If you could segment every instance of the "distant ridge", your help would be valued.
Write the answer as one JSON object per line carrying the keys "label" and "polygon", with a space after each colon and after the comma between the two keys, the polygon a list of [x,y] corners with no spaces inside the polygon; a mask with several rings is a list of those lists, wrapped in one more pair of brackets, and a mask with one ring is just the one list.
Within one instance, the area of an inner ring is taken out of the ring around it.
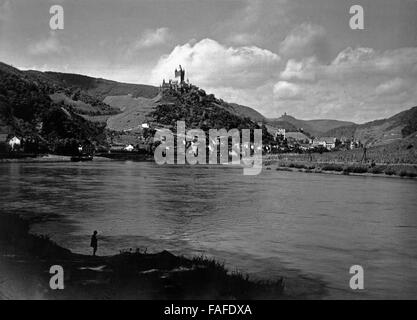
{"label": "distant ridge", "polygon": [[355,124],[353,122],[334,120],[327,119],[309,120],[301,120],[286,114],[276,119],[267,119],[267,123],[276,126],[276,124],[283,124],[289,126],[286,124],[291,124],[295,130],[290,131],[296,131],[300,129],[314,136],[318,136],[323,135],[330,130],[341,127],[353,125]]}
{"label": "distant ridge", "polygon": [[[202,90],[185,97],[162,95],[157,87],[145,85],[123,83],[81,75],[66,73],[31,71],[22,71],[0,62],[0,128],[2,132],[12,132],[24,135],[30,135],[47,140],[66,139],[70,136],[63,132],[59,122],[53,126],[53,119],[65,122],[66,128],[80,139],[85,139],[101,143],[105,142],[104,129],[122,131],[137,127],[145,121],[154,121],[153,116],[166,123],[184,118],[195,125],[225,125],[225,127],[246,125],[250,127],[264,123],[270,131],[281,128],[291,131],[298,131],[302,128],[305,133],[314,136],[322,136],[354,138],[369,146],[378,146],[400,141],[417,132],[417,106],[386,119],[381,119],[359,125],[352,122],[326,119],[312,120],[301,120],[286,114],[276,119],[268,119],[252,108],[234,103],[227,103],[211,94],[207,94]],[[175,105],[177,113],[165,108],[168,104]],[[46,120],[50,125],[43,130],[39,129]],[[201,109],[193,108],[193,103]],[[198,99],[197,103],[192,99]]]}
{"label": "distant ridge", "polygon": [[254,121],[257,122],[264,122],[266,119],[261,113],[257,111],[252,108],[245,106],[233,103],[229,103],[229,110],[240,116],[249,118]]}
{"label": "distant ridge", "polygon": [[375,120],[364,124],[345,126],[333,129],[325,133],[327,135],[339,138],[344,137],[353,137],[368,146],[374,146],[383,145],[398,141],[411,135],[417,131],[417,107],[413,107],[412,109],[406,110],[386,119]]}

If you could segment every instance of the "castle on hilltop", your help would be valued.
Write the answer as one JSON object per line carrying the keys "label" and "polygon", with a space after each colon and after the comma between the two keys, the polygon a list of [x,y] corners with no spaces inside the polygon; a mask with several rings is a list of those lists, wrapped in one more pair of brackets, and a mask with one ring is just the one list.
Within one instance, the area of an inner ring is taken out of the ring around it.
{"label": "castle on hilltop", "polygon": [[185,81],[185,69],[183,69],[181,65],[179,65],[179,69],[175,69],[174,74],[174,80],[170,79],[167,83],[164,78],[162,84],[160,87],[160,91],[161,91],[165,89],[172,89],[177,91],[181,91],[184,89],[188,88],[190,85],[189,80]]}

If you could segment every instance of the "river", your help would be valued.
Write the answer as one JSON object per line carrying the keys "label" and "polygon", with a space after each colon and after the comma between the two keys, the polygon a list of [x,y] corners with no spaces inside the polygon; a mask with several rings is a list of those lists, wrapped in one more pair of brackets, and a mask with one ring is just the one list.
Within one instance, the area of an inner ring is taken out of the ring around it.
{"label": "river", "polygon": [[[188,256],[203,254],[225,262],[229,268],[240,270],[254,278],[271,279],[281,275],[288,277],[310,277],[325,283],[328,298],[378,299],[383,298],[417,298],[417,184],[416,180],[382,177],[363,177],[264,170],[259,176],[244,176],[241,169],[227,166],[159,166],[150,162],[106,162],[84,163],[24,163],[0,164],[0,210],[11,211],[38,218],[40,222],[33,226],[33,232],[47,234],[58,243],[78,253],[90,253],[89,240],[93,230],[99,231],[99,254],[113,254],[122,249],[147,248],[148,252],[167,250]],[[349,288],[349,267],[360,264],[364,269],[365,290],[354,291]]]}

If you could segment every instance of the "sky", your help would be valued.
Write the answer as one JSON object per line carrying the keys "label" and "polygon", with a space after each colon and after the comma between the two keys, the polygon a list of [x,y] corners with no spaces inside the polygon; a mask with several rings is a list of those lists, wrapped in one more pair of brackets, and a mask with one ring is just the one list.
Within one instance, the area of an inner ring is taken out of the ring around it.
{"label": "sky", "polygon": [[[190,82],[227,101],[250,106],[270,118],[281,116],[284,112],[302,119],[336,119],[353,121],[359,123],[387,117],[417,105],[417,0],[169,0],[0,0],[0,60],[21,69],[77,73],[124,82],[158,85],[165,79],[173,78],[173,70],[181,63]],[[50,30],[50,7],[54,5],[61,5],[64,10],[64,30]],[[348,24],[352,16],[349,12],[352,5],[361,5],[364,10],[364,30],[352,30]]]}

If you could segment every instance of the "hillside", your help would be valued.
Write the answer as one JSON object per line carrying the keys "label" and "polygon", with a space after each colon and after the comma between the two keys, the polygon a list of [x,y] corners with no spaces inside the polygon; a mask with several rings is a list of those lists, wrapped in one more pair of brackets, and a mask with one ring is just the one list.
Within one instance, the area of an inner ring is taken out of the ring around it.
{"label": "hillside", "polygon": [[200,128],[206,131],[213,128],[220,129],[224,128],[228,130],[235,128],[240,129],[251,129],[260,128],[256,123],[249,118],[238,115],[234,112],[229,111],[232,106],[221,100],[217,99],[212,94],[208,95],[202,90],[196,87],[191,87],[187,92],[181,93],[174,90],[164,90],[160,98],[153,111],[148,115],[155,124],[170,127],[175,127],[177,121],[185,121],[187,128]]}
{"label": "hillside", "polygon": [[54,93],[49,95],[52,101],[58,104],[63,104],[72,111],[80,115],[97,116],[109,115],[114,115],[120,113],[120,111],[118,108],[114,108],[104,102],[85,94],[85,93],[78,90],[72,94],[68,89],[63,91],[57,91]]}
{"label": "hillside", "polygon": [[262,114],[255,110],[249,107],[233,103],[229,103],[226,108],[231,112],[239,116],[249,118],[253,121],[258,122],[263,122],[266,120],[264,116]]}
{"label": "hillside", "polygon": [[[75,107],[74,111],[86,116],[85,118],[94,121],[102,122],[107,120],[108,128],[114,130],[128,130],[135,127],[148,120],[146,116],[152,111],[156,104],[155,102],[158,98],[158,88],[153,86],[145,85],[121,83],[104,79],[94,78],[82,75],[51,72],[42,72],[30,70],[23,72],[34,79],[47,82],[56,88],[66,88],[65,97],[55,95],[51,96],[53,100],[64,101],[67,105]],[[255,122],[260,122],[265,121],[265,117],[255,110],[249,107],[219,100],[218,106],[239,117],[248,118]],[[97,112],[88,108],[78,101],[88,102],[80,98],[72,102],[74,93],[88,95],[113,108],[113,110],[103,107],[104,112]],[[115,116],[109,117],[102,117],[101,114],[110,114]]]}
{"label": "hillside", "polygon": [[70,152],[80,144],[87,145],[92,144],[97,146],[105,143],[104,127],[86,120],[63,102],[54,102],[49,95],[56,89],[48,83],[43,81],[36,81],[25,73],[6,65],[0,64],[0,117],[2,125],[2,130],[9,134],[24,137],[26,144],[27,152],[36,152],[48,150],[60,153]]}
{"label": "hillside", "polygon": [[120,109],[121,113],[110,117],[107,121],[107,127],[112,130],[120,131],[125,130],[129,130],[134,128],[138,128],[142,124],[148,122],[148,114],[152,112],[156,105],[156,100],[142,97],[135,98],[129,94],[128,95],[118,96],[107,96],[104,100],[105,103],[113,107]]}
{"label": "hillside", "polygon": [[110,115],[120,113],[119,109],[111,107],[102,102],[102,100],[94,95],[88,93],[79,87],[69,86],[55,77],[43,72],[35,71],[22,71],[6,64],[0,62],[0,71],[5,75],[13,75],[40,88],[44,94],[48,94],[52,101],[58,104],[63,104],[72,111],[78,114],[83,115],[97,116],[102,115]]}
{"label": "hillside", "polygon": [[417,106],[410,109],[399,113],[387,119],[376,120],[374,121],[359,125],[352,125],[334,129],[327,132],[326,135],[333,136],[339,138],[343,136],[348,137],[352,136],[369,147],[389,144],[400,140],[416,132],[417,130]]}
{"label": "hillside", "polygon": [[[68,152],[80,144],[92,144],[96,146],[106,146],[109,139],[109,129],[120,133],[112,133],[112,137],[123,135],[126,139],[135,137],[137,140],[137,134],[127,132],[141,127],[144,122],[152,123],[156,126],[172,126],[179,120],[184,120],[189,128],[200,128],[204,129],[217,128],[260,128],[256,122],[265,120],[263,116],[251,108],[235,104],[230,104],[192,85],[186,93],[170,90],[160,93],[158,88],[144,85],[127,84],[80,75],[49,72],[29,71],[21,71],[8,65],[0,63],[0,125],[2,131],[23,137],[27,140],[36,141],[37,148],[54,152]],[[270,137],[265,129],[265,137]]]}
{"label": "hillside", "polygon": [[156,125],[171,126],[178,120],[185,120],[188,127],[215,128],[254,128],[260,126],[256,123],[263,122],[270,133],[280,127],[294,133],[303,127],[305,133],[314,136],[354,137],[369,147],[389,144],[401,140],[417,131],[417,106],[387,119],[382,119],[359,125],[350,122],[333,120],[300,120],[288,115],[275,119],[266,119],[260,113],[249,107],[226,102],[192,85],[192,90],[181,94],[171,90],[160,93],[158,88],[151,86],[122,83],[80,75],[50,72],[22,71],[0,62],[0,133],[17,134],[39,142],[43,147],[54,148],[72,137],[75,141],[100,145],[106,144],[106,129],[122,132],[137,128],[143,123],[150,122]]}
{"label": "hillside", "polygon": [[137,97],[154,98],[158,93],[158,88],[153,86],[136,84],[120,83],[119,82],[75,74],[60,73],[52,72],[26,71],[26,73],[32,76],[47,80],[48,82],[68,88],[78,88],[95,97],[103,101],[108,96],[121,96],[130,94],[137,99]]}
{"label": "hillside", "polygon": [[288,124],[292,125],[292,130],[286,130],[289,131],[296,131],[302,129],[311,135],[315,136],[319,136],[324,135],[324,133],[336,128],[347,126],[354,125],[354,123],[350,122],[335,120],[326,119],[312,120],[301,120],[286,114],[276,119],[268,119],[267,123],[274,126],[281,125],[288,127]]}
{"label": "hillside", "polygon": [[[159,95],[151,99],[144,97],[135,97],[129,93],[128,95],[108,96],[103,100],[103,102],[115,108],[118,108],[121,112],[120,114],[110,117],[107,122],[109,129],[121,131],[122,130],[128,130],[137,127],[141,124],[153,120],[149,115],[153,110],[154,112],[156,106],[162,103],[173,103],[177,100],[173,96],[163,95]],[[221,100],[216,99],[212,101],[216,106],[231,114],[241,118],[247,118],[254,122],[261,122],[266,119],[259,113],[253,109],[245,106],[227,103]]]}
{"label": "hillside", "polygon": [[294,132],[298,131],[299,128],[294,125],[291,123],[286,121],[282,121],[277,119],[269,119],[265,122],[267,122],[267,125],[277,129],[284,129],[289,132]]}

